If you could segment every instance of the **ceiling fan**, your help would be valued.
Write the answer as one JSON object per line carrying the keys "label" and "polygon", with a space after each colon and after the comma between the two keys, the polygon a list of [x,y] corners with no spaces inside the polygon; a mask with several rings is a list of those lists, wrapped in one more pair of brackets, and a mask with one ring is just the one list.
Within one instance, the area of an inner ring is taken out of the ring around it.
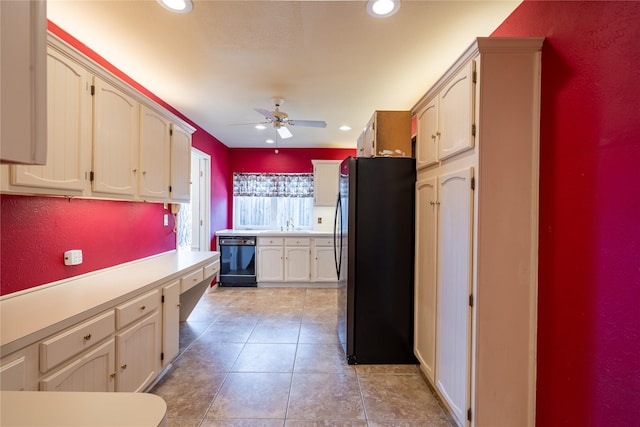
{"label": "ceiling fan", "polygon": [[257,108],[254,110],[264,116],[266,120],[266,124],[272,124],[282,139],[286,139],[293,136],[287,126],[299,126],[323,128],[326,128],[326,122],[313,120],[293,120],[288,117],[287,113],[280,111],[279,107],[283,104],[285,98],[279,98],[277,97],[273,99],[275,107],[273,111]]}

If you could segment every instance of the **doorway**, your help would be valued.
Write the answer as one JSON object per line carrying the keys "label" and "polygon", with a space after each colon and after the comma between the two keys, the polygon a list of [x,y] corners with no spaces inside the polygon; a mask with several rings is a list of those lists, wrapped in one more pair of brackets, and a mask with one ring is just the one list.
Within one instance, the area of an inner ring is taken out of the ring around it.
{"label": "doorway", "polygon": [[191,199],[190,203],[181,204],[177,219],[178,225],[178,239],[177,246],[179,250],[206,251],[210,250],[210,193],[211,159],[209,155],[192,147],[191,156],[191,184],[190,189]]}

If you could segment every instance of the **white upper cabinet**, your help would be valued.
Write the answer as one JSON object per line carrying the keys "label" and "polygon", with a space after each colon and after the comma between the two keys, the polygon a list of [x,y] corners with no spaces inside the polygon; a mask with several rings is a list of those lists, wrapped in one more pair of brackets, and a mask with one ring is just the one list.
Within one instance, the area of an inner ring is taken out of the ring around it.
{"label": "white upper cabinet", "polygon": [[337,160],[312,160],[314,175],[314,206],[335,206],[337,201],[339,178],[339,169],[341,161]]}
{"label": "white upper cabinet", "polygon": [[0,1],[0,61],[2,65],[0,76],[0,110],[2,111],[0,127],[0,163],[37,164],[43,165],[47,159],[46,44],[46,1]]}
{"label": "white upper cabinet", "polygon": [[164,116],[141,104],[140,111],[140,159],[139,192],[140,197],[146,200],[150,199],[165,200],[169,198],[170,173],[171,161],[170,138],[171,124]]}
{"label": "white upper cabinet", "polygon": [[93,151],[93,192],[133,197],[136,193],[138,182],[138,141],[139,103],[127,94],[113,85],[96,76],[94,80],[95,92],[94,96]]}
{"label": "white upper cabinet", "polygon": [[[47,145],[46,166],[31,166],[15,164],[0,166],[0,191],[10,193],[47,195],[169,202],[187,202],[190,198],[190,177],[191,133],[195,130],[179,118],[104,71],[53,36],[48,41],[46,71]],[[3,86],[3,104],[5,99]]]}
{"label": "white upper cabinet", "polygon": [[438,159],[442,160],[457,154],[474,146],[475,127],[473,110],[474,100],[474,86],[473,77],[475,66],[475,61],[470,61],[460,72],[452,77],[439,94],[438,119],[439,126]]}
{"label": "white upper cabinet", "polygon": [[81,195],[86,189],[87,175],[90,170],[91,136],[91,96],[90,91],[91,77],[86,68],[70,60],[56,50],[49,48],[47,52],[47,105],[48,115],[47,137],[48,143],[46,166],[15,166],[11,168],[11,184],[30,187],[65,190],[71,195]]}
{"label": "white upper cabinet", "polygon": [[172,124],[171,135],[171,182],[170,199],[174,202],[189,202],[190,198],[191,175],[190,171],[191,165],[191,134],[178,126]]}
{"label": "white upper cabinet", "polygon": [[439,137],[438,124],[438,98],[436,97],[429,102],[423,109],[418,112],[416,116],[417,120],[417,133],[416,156],[416,165],[418,169],[437,163],[438,157],[438,141]]}

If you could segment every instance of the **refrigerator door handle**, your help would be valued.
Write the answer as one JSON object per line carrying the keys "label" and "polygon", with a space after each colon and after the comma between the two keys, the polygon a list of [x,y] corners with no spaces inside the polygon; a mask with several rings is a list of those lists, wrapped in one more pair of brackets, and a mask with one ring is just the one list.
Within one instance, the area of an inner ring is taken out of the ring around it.
{"label": "refrigerator door handle", "polygon": [[[338,231],[338,223],[341,215],[341,198],[340,194],[338,194],[336,203],[336,207],[334,219],[334,228],[333,232],[334,244],[334,258],[336,269],[337,276],[337,280],[340,280],[341,261],[342,255],[342,250],[341,227]],[[338,232],[340,233],[339,252],[338,249]]]}

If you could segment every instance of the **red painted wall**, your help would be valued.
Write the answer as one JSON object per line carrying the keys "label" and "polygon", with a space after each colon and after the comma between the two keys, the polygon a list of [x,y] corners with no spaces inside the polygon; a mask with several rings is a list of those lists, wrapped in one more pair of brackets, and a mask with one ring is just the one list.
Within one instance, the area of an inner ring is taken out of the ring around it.
{"label": "red painted wall", "polygon": [[492,36],[546,36],[542,57],[542,109],[541,114],[539,292],[537,388],[537,426],[639,426],[640,414],[640,196],[640,51],[637,44],[640,36],[640,2],[525,2],[494,32]]}
{"label": "red painted wall", "polygon": [[[0,199],[0,295],[7,294],[151,255],[175,249],[175,237],[172,216],[168,227],[163,227],[164,206],[158,203],[118,202],[76,199],[69,201],[61,198],[12,196],[2,195]],[[211,226],[213,242],[213,230],[228,227],[227,206],[228,202],[227,185],[229,173],[227,147],[176,110],[120,71],[103,58],[50,21],[48,27],[50,31],[136,89],[191,124],[196,130],[192,137],[193,146],[211,156],[212,174],[211,197]],[[63,252],[70,249],[83,249],[83,264],[76,266],[63,266]]]}
{"label": "red painted wall", "polygon": [[[233,172],[258,173],[313,173],[313,166],[310,160],[341,160],[349,156],[355,156],[357,149],[328,149],[312,148],[308,149],[298,148],[279,148],[276,154],[274,148],[257,149],[241,148],[231,148],[229,152],[229,165],[228,188],[233,189]],[[232,227],[232,190],[230,190],[228,208],[229,227]]]}
{"label": "red painted wall", "polygon": [[[0,271],[1,290],[3,295],[122,263],[174,249],[176,237],[173,231],[173,218],[171,214],[168,228],[163,226],[163,215],[171,213],[161,203],[133,203],[129,202],[39,197],[0,195],[1,242]],[[64,266],[63,253],[72,249],[83,249],[83,263],[76,266]]]}

